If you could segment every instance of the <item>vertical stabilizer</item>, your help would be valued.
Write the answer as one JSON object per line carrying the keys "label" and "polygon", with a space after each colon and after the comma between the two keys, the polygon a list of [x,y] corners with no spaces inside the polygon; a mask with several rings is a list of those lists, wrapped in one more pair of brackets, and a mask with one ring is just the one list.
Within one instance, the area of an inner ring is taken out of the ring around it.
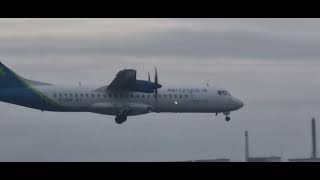
{"label": "vertical stabilizer", "polygon": [[17,88],[26,87],[26,85],[24,81],[23,81],[21,77],[20,77],[7,67],[2,63],[0,61],[0,88]]}

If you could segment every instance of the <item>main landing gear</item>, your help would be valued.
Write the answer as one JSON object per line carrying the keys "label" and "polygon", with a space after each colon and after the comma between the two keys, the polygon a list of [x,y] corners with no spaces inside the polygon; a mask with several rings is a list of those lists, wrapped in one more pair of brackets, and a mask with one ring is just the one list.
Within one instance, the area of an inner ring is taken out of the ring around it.
{"label": "main landing gear", "polygon": [[127,116],[125,115],[117,115],[115,118],[115,122],[118,124],[122,124],[123,123],[127,120]]}
{"label": "main landing gear", "polygon": [[117,124],[121,124],[127,121],[128,113],[128,111],[126,110],[122,110],[124,111],[120,111],[117,115],[115,119]]}
{"label": "main landing gear", "polygon": [[130,109],[126,108],[124,108],[120,110],[116,116],[115,120],[117,124],[121,124],[127,121],[127,119]]}

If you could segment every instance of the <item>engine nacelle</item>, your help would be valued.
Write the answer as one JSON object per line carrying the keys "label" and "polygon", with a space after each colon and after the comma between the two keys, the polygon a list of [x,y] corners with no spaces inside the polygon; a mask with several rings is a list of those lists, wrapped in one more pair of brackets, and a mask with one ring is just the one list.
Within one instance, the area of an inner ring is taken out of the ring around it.
{"label": "engine nacelle", "polygon": [[122,111],[126,111],[127,113],[127,115],[132,116],[137,115],[146,114],[151,112],[153,108],[149,105],[137,103],[116,103],[108,102],[104,102],[102,103],[96,103],[91,105],[91,111],[95,113],[111,115],[116,115],[120,112]]}
{"label": "engine nacelle", "polygon": [[153,107],[149,105],[136,103],[132,103],[127,107],[131,110],[129,110],[129,115],[138,115],[150,113],[152,111]]}

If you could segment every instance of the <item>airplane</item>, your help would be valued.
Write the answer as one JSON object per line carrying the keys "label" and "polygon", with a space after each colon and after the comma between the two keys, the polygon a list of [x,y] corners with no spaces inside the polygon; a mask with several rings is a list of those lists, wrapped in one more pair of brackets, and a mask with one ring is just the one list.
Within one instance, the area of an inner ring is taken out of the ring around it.
{"label": "airplane", "polygon": [[62,112],[88,112],[115,116],[115,123],[121,124],[127,121],[127,117],[145,114],[153,112],[158,113],[215,113],[216,117],[220,113],[224,113],[226,121],[230,121],[230,112],[235,111],[243,107],[245,103],[233,96],[225,89],[206,86],[202,87],[165,87],[159,84],[157,69],[155,67],[155,73],[154,82],[151,82],[149,72],[148,75],[148,80],[138,80],[136,77],[136,70],[132,69],[126,69],[119,71],[113,81],[108,85],[100,87],[85,86],[81,85],[75,86],[61,86],[27,79],[20,76],[0,62],[0,101],[43,111]]}

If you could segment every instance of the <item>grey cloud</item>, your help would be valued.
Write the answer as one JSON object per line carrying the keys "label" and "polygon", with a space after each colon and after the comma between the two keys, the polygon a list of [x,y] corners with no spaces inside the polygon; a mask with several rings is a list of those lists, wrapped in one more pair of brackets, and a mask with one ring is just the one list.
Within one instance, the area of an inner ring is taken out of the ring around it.
{"label": "grey cloud", "polygon": [[251,32],[210,32],[176,31],[174,32],[169,32],[155,33],[145,37],[134,37],[123,40],[112,40],[103,38],[95,40],[76,39],[56,40],[29,40],[22,41],[18,40],[12,41],[4,41],[0,42],[0,53],[7,54],[23,54],[45,55],[56,54],[65,55],[82,54],[124,56],[144,57],[153,56],[187,57],[200,58],[248,58],[271,59],[315,59],[320,57],[320,50],[319,52],[320,43],[317,41],[290,39],[268,34]]}

